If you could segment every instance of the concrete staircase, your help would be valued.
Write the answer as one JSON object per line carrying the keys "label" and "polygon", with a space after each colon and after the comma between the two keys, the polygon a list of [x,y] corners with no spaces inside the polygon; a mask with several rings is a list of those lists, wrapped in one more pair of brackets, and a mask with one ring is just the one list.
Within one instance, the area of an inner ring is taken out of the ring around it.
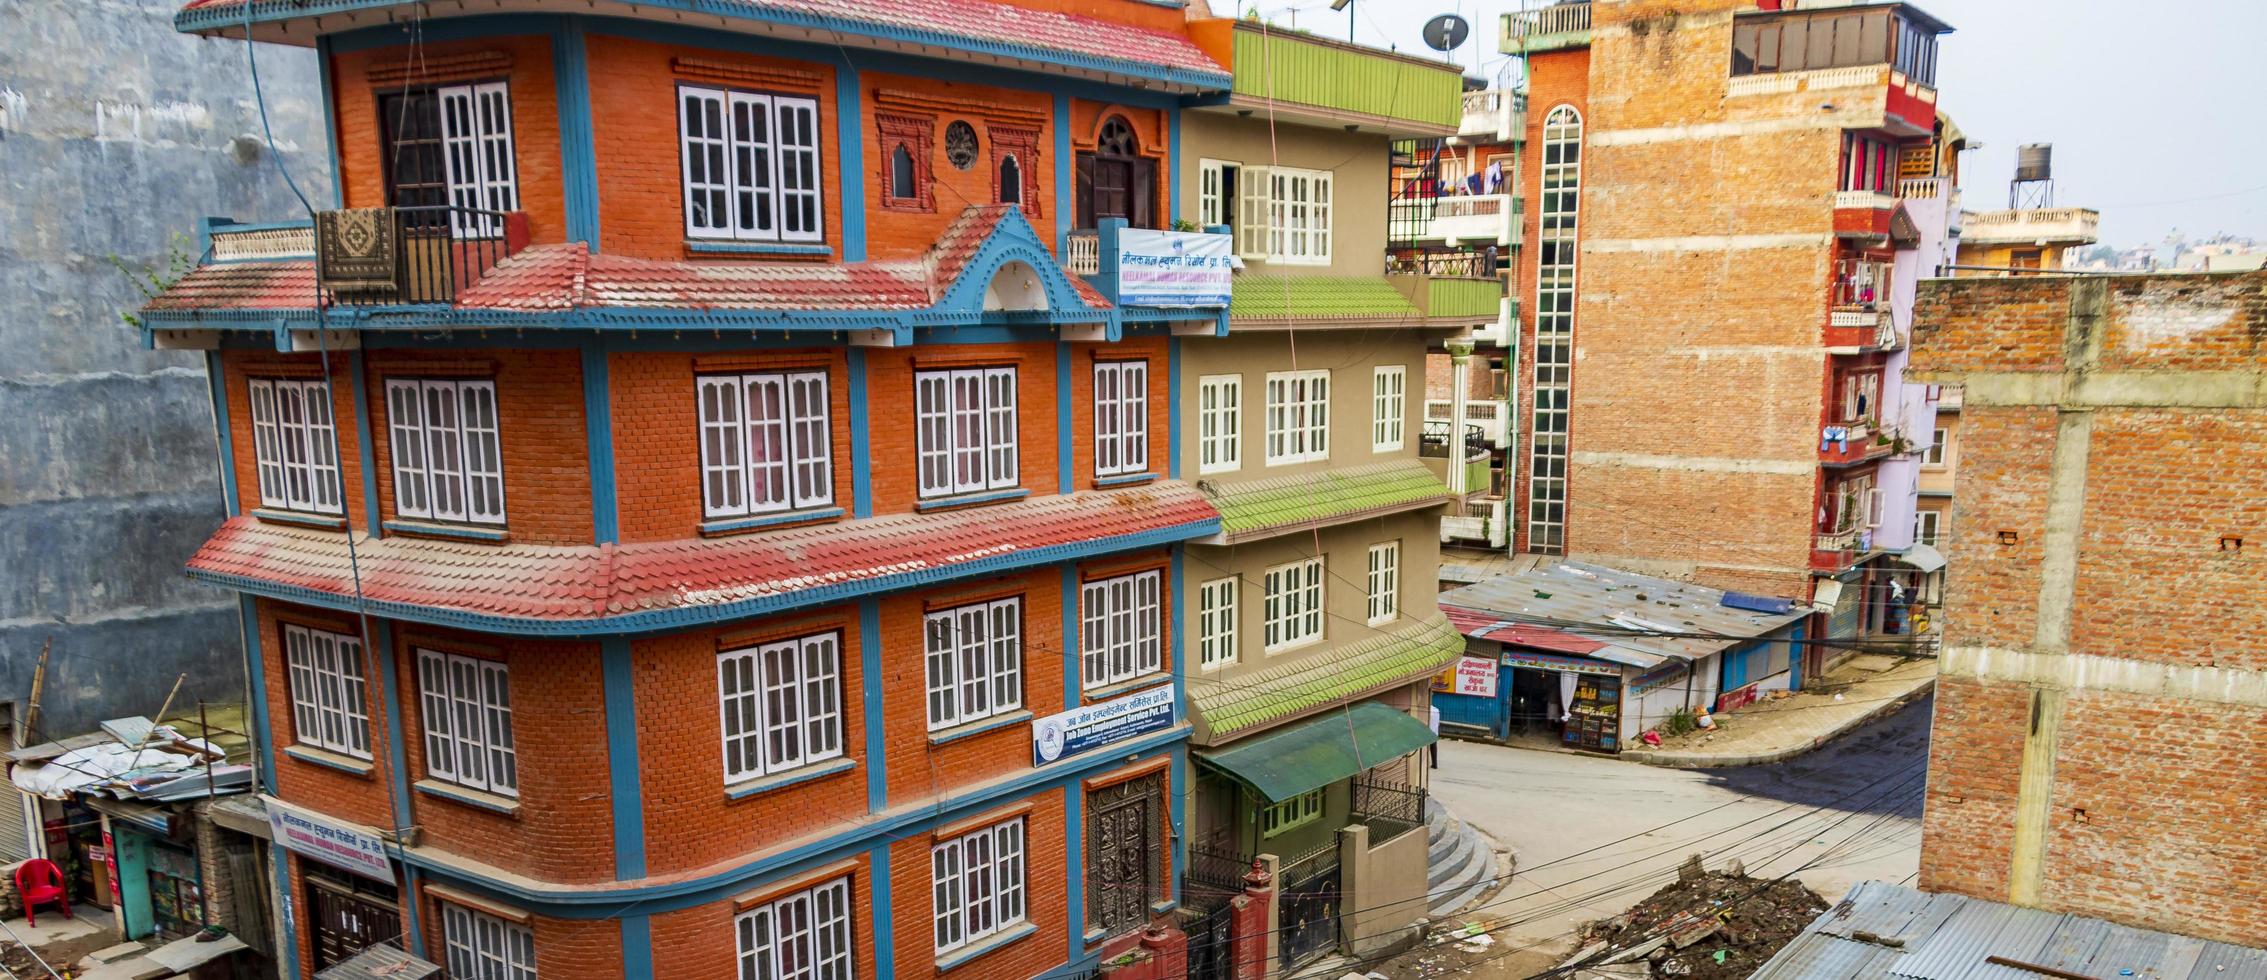
{"label": "concrete staircase", "polygon": [[1428,797],[1425,802],[1429,870],[1427,893],[1434,898],[1427,914],[1436,920],[1451,916],[1501,886],[1509,870],[1497,858],[1493,844],[1475,829],[1454,817],[1436,800]]}

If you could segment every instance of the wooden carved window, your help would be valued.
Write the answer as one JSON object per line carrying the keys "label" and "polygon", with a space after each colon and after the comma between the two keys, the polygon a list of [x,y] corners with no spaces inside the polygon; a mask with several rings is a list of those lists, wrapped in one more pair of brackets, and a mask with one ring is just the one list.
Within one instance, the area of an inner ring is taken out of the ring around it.
{"label": "wooden carved window", "polygon": [[1038,180],[1042,164],[1039,146],[1040,134],[1037,129],[1017,128],[988,128],[991,157],[994,166],[996,203],[1017,204],[1026,214],[1035,218],[1044,213]]}
{"label": "wooden carved window", "polygon": [[883,114],[876,117],[881,137],[883,168],[881,206],[890,210],[933,212],[935,207],[931,167],[935,120],[912,116]]}
{"label": "wooden carved window", "polygon": [[1077,155],[1077,223],[1080,228],[1096,228],[1101,220],[1114,217],[1126,219],[1133,228],[1158,228],[1155,192],[1157,181],[1157,160],[1141,155],[1136,133],[1123,116],[1113,115],[1103,122],[1094,150]]}

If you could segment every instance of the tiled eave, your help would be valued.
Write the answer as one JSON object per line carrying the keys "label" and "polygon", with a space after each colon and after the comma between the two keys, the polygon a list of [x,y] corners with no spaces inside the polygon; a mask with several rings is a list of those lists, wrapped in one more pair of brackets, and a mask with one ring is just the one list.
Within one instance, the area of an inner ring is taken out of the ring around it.
{"label": "tiled eave", "polygon": [[[675,22],[698,16],[716,29],[835,46],[841,45],[1008,66],[1036,72],[1084,75],[1106,82],[1189,93],[1226,92],[1232,76],[1182,35],[1069,14],[1023,9],[990,0],[637,0],[633,3],[586,0],[572,4],[524,0],[480,11],[593,14]],[[445,15],[453,10],[411,0],[194,0],[174,16],[177,31],[306,45],[320,34]]]}
{"label": "tiled eave", "polygon": [[187,562],[191,577],[245,592],[286,601],[491,633],[542,636],[646,633],[695,627],[833,604],[864,596],[1174,543],[1217,533],[1219,516],[1191,485],[1168,481],[1134,489],[1084,492],[932,514],[900,514],[742,536],[614,545],[550,546],[357,536],[350,554],[346,532],[271,523],[247,515],[229,519]]}
{"label": "tiled eave", "polygon": [[1378,464],[1218,485],[1206,484],[1209,499],[1222,515],[1220,535],[1201,543],[1231,545],[1351,522],[1437,507],[1453,499],[1446,488],[1421,459],[1409,458]]}
{"label": "tiled eave", "polygon": [[1464,653],[1464,640],[1444,618],[1434,615],[1410,618],[1372,630],[1367,638],[1323,652],[1300,655],[1258,673],[1237,675],[1219,681],[1192,677],[1188,693],[1190,714],[1196,725],[1195,743],[1214,746],[1333,706],[1419,681],[1437,673]]}

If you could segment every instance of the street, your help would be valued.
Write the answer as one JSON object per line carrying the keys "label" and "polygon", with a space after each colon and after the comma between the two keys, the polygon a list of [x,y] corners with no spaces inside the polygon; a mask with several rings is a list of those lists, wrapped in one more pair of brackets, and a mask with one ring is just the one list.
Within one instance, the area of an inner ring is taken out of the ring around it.
{"label": "street", "polygon": [[1755,877],[1793,876],[1832,901],[1863,879],[1902,881],[1916,873],[1932,698],[1924,698],[1813,753],[1780,764],[1725,770],[1674,770],[1622,762],[1606,757],[1519,749],[1468,742],[1444,742],[1431,790],[1452,812],[1517,853],[1517,870],[1509,886],[1458,917],[1491,928],[1494,954],[1508,961],[1522,948],[1558,953],[1581,923],[1618,914],[1674,878],[1677,864],[1697,851],[1712,871],[1736,859]]}

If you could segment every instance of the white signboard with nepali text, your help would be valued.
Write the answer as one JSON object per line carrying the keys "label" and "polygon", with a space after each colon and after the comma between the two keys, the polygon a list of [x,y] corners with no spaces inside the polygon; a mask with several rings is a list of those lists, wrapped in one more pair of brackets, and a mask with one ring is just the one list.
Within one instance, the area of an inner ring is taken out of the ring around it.
{"label": "white signboard with nepali text", "polygon": [[1171,727],[1174,721],[1174,687],[1170,684],[1162,684],[1140,691],[1036,719],[1032,722],[1034,766],[1042,766],[1085,751]]}
{"label": "white signboard with nepali text", "polygon": [[378,835],[286,803],[269,796],[262,796],[268,811],[273,842],[305,857],[376,880],[390,883],[395,880],[382,840]]}
{"label": "white signboard with nepali text", "polygon": [[1454,666],[1454,694],[1493,698],[1497,695],[1498,666],[1493,658],[1465,656]]}
{"label": "white signboard with nepali text", "polygon": [[1226,307],[1230,303],[1233,271],[1232,236],[1221,234],[1174,232],[1124,228],[1119,234],[1118,297],[1119,304],[1158,307]]}

